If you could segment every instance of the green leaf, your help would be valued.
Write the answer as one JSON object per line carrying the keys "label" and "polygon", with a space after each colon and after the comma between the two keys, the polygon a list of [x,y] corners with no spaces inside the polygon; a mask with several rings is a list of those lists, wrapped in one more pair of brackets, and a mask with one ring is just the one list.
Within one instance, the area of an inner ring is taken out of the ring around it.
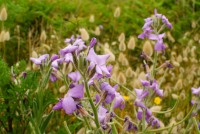
{"label": "green leaf", "polygon": [[48,116],[44,117],[44,118],[41,124],[40,128],[40,132],[43,133],[44,133],[47,126],[52,117],[53,117],[54,113],[53,110]]}

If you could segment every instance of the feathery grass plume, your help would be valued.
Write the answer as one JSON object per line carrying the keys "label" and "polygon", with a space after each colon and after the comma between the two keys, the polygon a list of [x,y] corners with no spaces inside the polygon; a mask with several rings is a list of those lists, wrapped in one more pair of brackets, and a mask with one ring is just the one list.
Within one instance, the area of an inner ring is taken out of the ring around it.
{"label": "feathery grass plume", "polygon": [[118,61],[121,63],[122,63],[125,57],[126,56],[122,53],[120,53],[118,57]]}
{"label": "feathery grass plume", "polygon": [[120,7],[117,7],[114,12],[114,17],[117,18],[120,16],[121,11]]}
{"label": "feathery grass plume", "polygon": [[66,69],[66,74],[67,74],[73,70],[73,66],[72,63],[69,63]]}
{"label": "feathery grass plume", "polygon": [[9,41],[10,39],[10,35],[9,31],[6,31],[5,36],[4,34],[4,39],[5,41]]}
{"label": "feathery grass plume", "polygon": [[176,60],[177,60],[178,63],[181,63],[183,60],[182,56],[179,54]]}
{"label": "feathery grass plume", "polygon": [[173,93],[172,95],[171,95],[173,99],[177,100],[179,97],[178,95]]}
{"label": "feathery grass plume", "polygon": [[59,90],[60,93],[65,93],[66,89],[66,86],[64,85],[60,87]]}
{"label": "feathery grass plume", "polygon": [[194,30],[196,28],[197,24],[198,23],[194,20],[192,20],[191,22],[191,26]]}
{"label": "feathery grass plume", "polygon": [[93,23],[95,21],[95,17],[92,13],[92,15],[90,15],[89,22]]}
{"label": "feathery grass plume", "polygon": [[85,134],[85,128],[83,126],[82,128],[78,130],[77,134]]}
{"label": "feathery grass plume", "polygon": [[127,45],[128,49],[134,49],[136,45],[135,40],[135,38],[134,37],[130,37],[129,41],[128,42],[128,47]]}
{"label": "feathery grass plume", "polygon": [[134,76],[134,73],[131,67],[129,66],[125,73],[126,77],[130,78]]}
{"label": "feathery grass plume", "polygon": [[199,34],[197,32],[193,37],[194,41],[198,41],[199,39]]}
{"label": "feathery grass plume", "polygon": [[121,63],[123,66],[128,66],[129,64],[128,60],[125,56]]}
{"label": "feathery grass plume", "polygon": [[117,42],[115,41],[110,44],[113,45],[113,46],[117,44]]}
{"label": "feathery grass plume", "polygon": [[[172,125],[177,123],[174,117],[173,116],[170,120],[169,126],[173,126]],[[177,134],[178,133],[177,128],[177,126],[174,126],[172,129],[171,133],[173,134]]]}
{"label": "feathery grass plume", "polygon": [[38,56],[37,52],[33,50],[31,56],[31,57],[36,58],[38,58]]}
{"label": "feathery grass plume", "polygon": [[89,35],[85,28],[80,28],[79,31],[81,35],[81,38],[85,41],[89,40]]}
{"label": "feathery grass plume", "polygon": [[126,50],[126,46],[125,42],[120,42],[119,47],[120,52],[121,51],[125,51]]}
{"label": "feathery grass plume", "polygon": [[118,76],[117,81],[121,84],[126,84],[126,78],[124,74],[125,73],[120,72]]}
{"label": "feathery grass plume", "polygon": [[42,43],[41,47],[39,47],[43,50],[47,50],[44,52],[47,52],[51,50],[51,47],[46,44]]}
{"label": "feathery grass plume", "polygon": [[175,85],[175,90],[178,91],[182,89],[183,87],[183,83],[182,79],[179,78]]}
{"label": "feathery grass plume", "polygon": [[97,36],[99,36],[101,33],[99,26],[98,25],[95,29],[94,34]]}
{"label": "feathery grass plume", "polygon": [[175,40],[173,36],[172,36],[170,32],[165,33],[167,34],[167,38],[173,43],[175,42]]}
{"label": "feathery grass plume", "polygon": [[40,40],[43,42],[45,42],[47,38],[47,36],[45,30],[42,30],[40,37]]}
{"label": "feathery grass plume", "polygon": [[[183,100],[187,99],[186,98],[186,95],[185,90],[182,90],[180,94],[180,98]],[[195,84],[194,83],[194,85],[195,85]]]}
{"label": "feathery grass plume", "polygon": [[6,31],[2,30],[0,34],[0,42],[5,42],[5,37]]}
{"label": "feathery grass plume", "polygon": [[162,107],[163,106],[153,106],[149,109],[152,111],[161,111]]}
{"label": "feathery grass plume", "polygon": [[184,113],[181,111],[180,111],[177,116],[176,119],[179,121],[183,119],[184,117]]}
{"label": "feathery grass plume", "polygon": [[119,35],[118,40],[120,42],[125,42],[125,34],[123,32]]}
{"label": "feathery grass plume", "polygon": [[180,64],[178,62],[174,61],[172,61],[173,66],[178,67],[180,67]]}
{"label": "feathery grass plume", "polygon": [[192,46],[191,51],[191,55],[192,57],[196,57],[196,46]]}
{"label": "feathery grass plume", "polygon": [[7,14],[6,7],[4,5],[2,9],[1,8],[0,17],[1,22],[2,21],[6,21],[7,19]]}
{"label": "feathery grass plume", "polygon": [[142,49],[145,54],[151,57],[153,53],[153,49],[150,41],[148,40],[146,41],[145,41],[143,45],[143,49]]}

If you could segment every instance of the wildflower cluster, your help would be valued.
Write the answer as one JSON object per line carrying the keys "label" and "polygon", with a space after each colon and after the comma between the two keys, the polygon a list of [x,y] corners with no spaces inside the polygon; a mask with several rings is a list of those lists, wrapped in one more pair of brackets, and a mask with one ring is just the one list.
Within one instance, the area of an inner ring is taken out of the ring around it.
{"label": "wildflower cluster", "polygon": [[[65,87],[68,90],[64,97],[59,99],[59,102],[52,108],[55,110],[64,109],[65,113],[70,115],[73,114],[78,117],[91,122],[95,121],[96,129],[111,131],[111,127],[108,123],[112,122],[112,119],[115,115],[113,109],[118,108],[123,109],[125,105],[124,100],[120,93],[116,91],[118,85],[111,86],[108,80],[111,76],[112,66],[105,65],[110,55],[97,55],[95,52],[94,47],[96,43],[96,38],[92,38],[89,46],[86,46],[85,42],[79,37],[75,38],[73,35],[71,38],[65,40],[65,43],[69,45],[59,51],[59,55],[53,54],[50,59],[48,54],[44,54],[38,58],[29,58],[36,65],[42,68],[46,66],[50,66],[51,70],[50,76],[50,80],[53,82],[60,80],[64,81]],[[66,70],[70,68],[71,65],[73,67],[67,73]],[[87,126],[89,130],[91,126]]]}

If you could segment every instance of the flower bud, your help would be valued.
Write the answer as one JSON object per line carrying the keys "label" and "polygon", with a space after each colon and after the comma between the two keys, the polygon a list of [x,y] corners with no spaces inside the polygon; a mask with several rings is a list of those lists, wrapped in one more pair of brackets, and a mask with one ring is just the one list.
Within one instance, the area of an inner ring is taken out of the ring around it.
{"label": "flower bud", "polygon": [[5,7],[4,6],[1,10],[0,15],[0,19],[1,21],[5,21],[7,18],[7,12]]}
{"label": "flower bud", "polygon": [[80,105],[76,105],[78,111],[81,115],[82,116],[88,116],[89,115],[87,111]]}

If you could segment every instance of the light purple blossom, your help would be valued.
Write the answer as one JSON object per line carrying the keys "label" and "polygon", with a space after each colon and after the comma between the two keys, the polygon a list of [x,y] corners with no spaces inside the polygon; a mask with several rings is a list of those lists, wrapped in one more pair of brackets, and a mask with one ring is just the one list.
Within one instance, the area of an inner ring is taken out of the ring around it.
{"label": "light purple blossom", "polygon": [[105,90],[107,95],[105,101],[107,104],[108,104],[112,102],[115,97],[115,91],[116,89],[109,84],[110,83],[104,82],[101,84],[101,88],[104,92]]}
{"label": "light purple blossom", "polygon": [[38,58],[33,58],[31,57],[30,59],[33,63],[37,65],[41,65],[43,61],[44,62],[45,62],[49,56],[49,54],[46,54],[42,55]]}
{"label": "light purple blossom", "polygon": [[172,28],[172,24],[170,23],[166,17],[167,16],[161,15],[163,14],[158,14],[156,8],[154,11],[155,16],[160,19],[162,19],[162,21],[167,27],[171,29]]}
{"label": "light purple blossom", "polygon": [[52,62],[57,59],[59,59],[59,56],[57,54],[53,54],[51,57],[50,61]]}
{"label": "light purple blossom", "polygon": [[64,98],[60,99],[60,100],[53,108],[53,110],[64,109],[67,115],[68,114],[72,114],[77,108],[77,106],[76,106],[79,102],[74,99],[79,99],[83,98],[84,94],[84,85],[82,84],[78,84],[73,87],[74,88],[69,89],[67,93]]}
{"label": "light purple blossom", "polygon": [[121,93],[115,92],[115,98],[114,107],[112,108],[118,108],[123,109],[125,106],[125,102],[124,98],[119,94]]}
{"label": "light purple blossom", "polygon": [[200,93],[200,87],[198,88],[192,88],[191,91],[192,89],[192,94],[197,95],[199,95]]}
{"label": "light purple blossom", "polygon": [[76,52],[74,51],[78,49],[78,46],[74,46],[70,44],[68,46],[63,49],[62,48],[59,52],[61,56],[64,56],[69,53]]}
{"label": "light purple blossom", "polygon": [[155,34],[150,34],[148,38],[151,40],[156,40],[157,41],[154,48],[155,51],[161,51],[165,50],[166,47],[163,42],[163,38],[165,35],[165,33],[157,35]]}
{"label": "light purple blossom", "polygon": [[90,66],[89,64],[88,70],[90,70],[94,68],[95,67],[97,73],[103,75],[104,72],[106,75],[110,75],[110,74],[106,66],[106,62],[110,55],[109,54],[105,55],[97,55],[94,50],[94,48],[91,48],[86,59],[88,61],[90,61]]}
{"label": "light purple blossom", "polygon": [[156,80],[154,80],[153,84],[149,87],[152,88],[158,96],[162,97],[163,95],[163,90],[159,88],[159,86]]}
{"label": "light purple blossom", "polygon": [[63,42],[68,43],[72,43],[75,39],[74,40],[74,35],[73,35],[69,38],[65,39],[65,41]]}
{"label": "light purple blossom", "polygon": [[64,60],[64,58],[59,58],[61,59],[55,59],[51,64],[52,67],[58,69],[59,68],[59,64],[62,64]]}
{"label": "light purple blossom", "polygon": [[81,75],[78,71],[74,72],[70,72],[68,75],[68,76],[73,82],[74,83],[78,83],[79,79],[80,81]]}
{"label": "light purple blossom", "polygon": [[104,120],[106,116],[106,113],[109,111],[107,109],[100,105],[98,109],[98,119],[100,123],[104,123]]}

